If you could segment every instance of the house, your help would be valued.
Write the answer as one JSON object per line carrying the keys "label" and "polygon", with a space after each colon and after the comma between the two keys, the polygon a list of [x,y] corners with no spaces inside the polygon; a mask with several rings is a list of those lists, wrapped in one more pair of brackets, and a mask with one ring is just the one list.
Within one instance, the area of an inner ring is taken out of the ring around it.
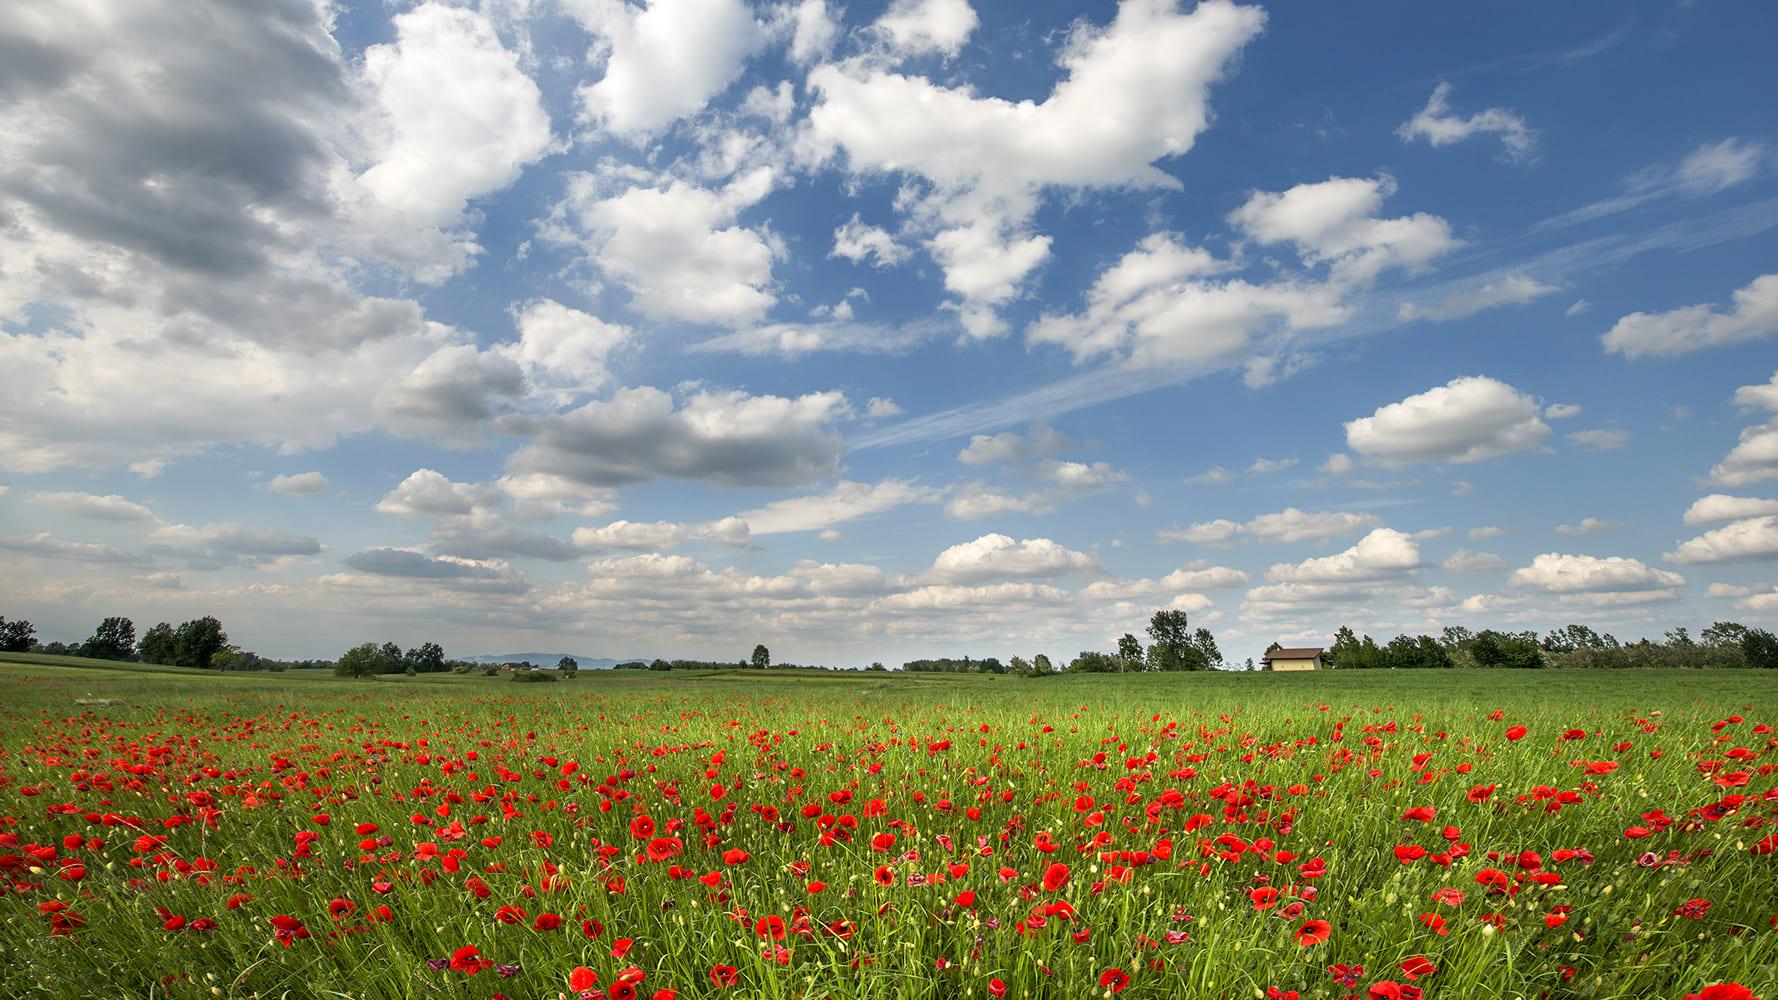
{"label": "house", "polygon": [[1265,671],[1305,671],[1324,669],[1322,657],[1325,648],[1314,647],[1288,648],[1276,646],[1266,652],[1262,660]]}

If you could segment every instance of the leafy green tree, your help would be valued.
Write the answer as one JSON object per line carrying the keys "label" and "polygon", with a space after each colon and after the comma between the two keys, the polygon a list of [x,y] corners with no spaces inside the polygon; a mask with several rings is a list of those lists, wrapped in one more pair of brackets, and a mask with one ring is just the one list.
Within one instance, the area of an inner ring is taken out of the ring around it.
{"label": "leafy green tree", "polygon": [[254,652],[243,650],[236,646],[230,645],[214,654],[211,664],[212,668],[221,671],[247,671],[263,669],[265,661]]}
{"label": "leafy green tree", "polygon": [[1663,635],[1667,645],[1675,647],[1689,647],[1696,644],[1685,627],[1681,626],[1669,630]]}
{"label": "leafy green tree", "polygon": [[135,628],[131,619],[124,617],[108,617],[102,621],[93,634],[81,647],[81,654],[87,657],[114,660],[128,660],[133,654],[136,642]]}
{"label": "leafy green tree", "polygon": [[370,678],[382,673],[385,659],[383,652],[375,643],[364,643],[349,650],[340,657],[336,663],[334,672],[336,676],[351,678]]}
{"label": "leafy green tree", "polygon": [[1144,650],[1141,643],[1133,634],[1125,633],[1118,642],[1118,657],[1126,663],[1125,670],[1142,670],[1144,655]]}
{"label": "leafy green tree", "polygon": [[1096,651],[1083,651],[1067,666],[1067,671],[1073,673],[1114,673],[1123,672],[1125,662],[1119,657],[1108,653]]}
{"label": "leafy green tree", "polygon": [[577,660],[571,656],[564,656],[558,661],[557,668],[563,679],[575,679],[579,669]]}
{"label": "leafy green tree", "polygon": [[408,650],[403,657],[405,667],[411,674],[441,672],[445,670],[445,657],[443,648],[434,642],[426,642]]}
{"label": "leafy green tree", "polygon": [[1158,671],[1187,671],[1208,669],[1211,661],[1190,630],[1187,613],[1182,610],[1160,610],[1152,615],[1146,631],[1152,641],[1148,654],[1148,669]]}
{"label": "leafy green tree", "polygon": [[749,664],[754,669],[769,669],[771,659],[769,651],[765,645],[759,643],[752,652]]}
{"label": "leafy green tree", "polygon": [[887,672],[887,667],[880,661],[873,661],[867,669],[874,672]]}
{"label": "leafy green tree", "polygon": [[1015,655],[1009,659],[1009,672],[1018,676],[1028,676],[1032,671],[1031,664],[1021,656]]}
{"label": "leafy green tree", "polygon": [[1746,634],[1750,631],[1747,627],[1735,622],[1716,622],[1702,630],[1700,637],[1703,643],[1710,646],[1735,646],[1742,645]]}
{"label": "leafy green tree", "polygon": [[1032,661],[1032,675],[1046,675],[1055,673],[1055,669],[1049,657],[1045,654],[1041,653],[1035,655]]}
{"label": "leafy green tree", "polygon": [[36,633],[35,625],[26,620],[8,621],[0,616],[0,651],[13,652],[28,652],[35,641]]}
{"label": "leafy green tree", "polygon": [[1534,635],[1503,633],[1492,630],[1483,630],[1475,635],[1469,645],[1469,650],[1478,667],[1516,669],[1544,667],[1546,662]]}
{"label": "leafy green tree", "polygon": [[1452,649],[1463,646],[1473,638],[1473,634],[1470,629],[1462,626],[1447,626],[1442,631],[1439,642],[1448,649]]}
{"label": "leafy green tree", "polygon": [[1764,669],[1778,669],[1778,636],[1764,629],[1754,628],[1746,630],[1741,640],[1741,649],[1748,665],[1752,667]]}
{"label": "leafy green tree", "polygon": [[175,661],[180,665],[208,670],[211,666],[213,657],[228,645],[228,637],[219,620],[211,615],[181,623],[175,633]]}
{"label": "leafy green tree", "polygon": [[1224,661],[1213,635],[1207,628],[1200,627],[1195,630],[1193,638],[1193,644],[1202,654],[1208,667],[1215,668],[1220,668]]}
{"label": "leafy green tree", "polygon": [[174,664],[177,660],[177,640],[175,631],[171,623],[163,622],[152,626],[142,637],[138,646],[138,657],[142,662],[154,664]]}
{"label": "leafy green tree", "polygon": [[400,646],[393,642],[384,642],[380,648],[382,668],[379,672],[388,674],[401,673],[404,669],[404,655]]}

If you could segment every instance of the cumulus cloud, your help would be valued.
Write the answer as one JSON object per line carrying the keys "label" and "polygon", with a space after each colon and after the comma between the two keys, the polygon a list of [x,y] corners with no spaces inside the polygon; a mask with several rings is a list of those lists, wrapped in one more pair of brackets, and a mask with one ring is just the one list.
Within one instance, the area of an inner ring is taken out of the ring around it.
{"label": "cumulus cloud", "polygon": [[430,1],[393,17],[396,41],[371,47],[364,53],[363,79],[379,112],[371,126],[373,163],[357,179],[379,205],[419,223],[456,224],[471,199],[509,186],[527,165],[540,159],[552,146],[551,126],[538,87],[519,67],[517,56],[503,46],[490,20],[474,11]]}
{"label": "cumulus cloud", "polygon": [[1345,423],[1347,445],[1357,452],[1393,464],[1416,462],[1473,462],[1540,446],[1551,430],[1541,419],[1538,401],[1507,384],[1485,376],[1466,376],[1378,409],[1373,415]]}
{"label": "cumulus cloud", "polygon": [[1508,578],[1508,585],[1555,594],[1589,594],[1670,591],[1685,584],[1684,578],[1676,573],[1651,567],[1635,559],[1617,556],[1599,557],[1553,553],[1545,553],[1535,557],[1530,565],[1518,568]]}
{"label": "cumulus cloud", "polygon": [[264,486],[267,490],[291,496],[307,496],[319,493],[328,487],[328,479],[318,470],[294,474],[277,474]]}
{"label": "cumulus cloud", "polygon": [[671,394],[649,387],[619,389],[612,397],[542,419],[535,437],[510,457],[509,470],[517,475],[544,474],[592,487],[614,487],[665,478],[699,481],[722,486],[798,486],[835,473],[842,444],[834,424],[852,415],[852,408],[840,392],[813,393],[794,398],[700,389],[677,403]]}
{"label": "cumulus cloud", "polygon": [[27,502],[63,513],[91,519],[116,522],[142,522],[159,523],[159,519],[149,508],[114,494],[101,496],[82,492],[40,491],[26,495]]}
{"label": "cumulus cloud", "polygon": [[569,179],[565,199],[556,207],[551,235],[577,242],[588,261],[623,284],[632,294],[631,305],[650,318],[739,327],[759,322],[777,301],[771,269],[780,252],[764,232],[736,224],[740,214],[769,194],[777,176],[771,166],[757,166],[716,190],[679,178],[631,185],[613,194],[609,181],[594,174],[576,174]]}
{"label": "cumulus cloud", "polygon": [[1364,282],[1388,268],[1419,269],[1460,245],[1444,219],[1424,213],[1389,219],[1379,218],[1383,201],[1397,190],[1394,179],[1385,175],[1373,178],[1331,178],[1323,182],[1301,184],[1279,193],[1255,192],[1228,220],[1251,239],[1263,244],[1290,243],[1307,264],[1328,264],[1335,281]]}
{"label": "cumulus cloud", "polygon": [[1160,540],[1212,545],[1223,545],[1249,540],[1265,543],[1288,543],[1304,541],[1325,541],[1378,525],[1378,519],[1372,515],[1338,511],[1308,512],[1289,506],[1282,511],[1258,515],[1243,523],[1222,519],[1196,523],[1185,529],[1164,529],[1156,534]]}
{"label": "cumulus cloud", "polygon": [[[1042,102],[979,96],[967,87],[947,87],[862,60],[818,66],[807,79],[816,102],[809,115],[809,135],[818,146],[844,153],[847,168],[858,174],[900,173],[922,182],[907,206],[911,221],[928,235],[928,250],[946,271],[946,287],[958,296],[963,327],[973,336],[993,336],[1005,328],[995,312],[1048,255],[1049,239],[1029,229],[1039,195],[1048,188],[1178,188],[1178,182],[1154,166],[1155,161],[1185,154],[1209,123],[1208,89],[1221,79],[1234,56],[1264,25],[1261,9],[1212,0],[1181,14],[1175,0],[1125,0],[1110,26],[1078,26],[1056,58],[1064,76]],[[967,4],[947,3],[904,4],[907,10],[946,10],[958,15]],[[960,17],[952,17],[950,34],[926,32],[918,37],[961,41]]]}
{"label": "cumulus cloud", "polygon": [[1505,560],[1495,554],[1474,552],[1467,549],[1458,549],[1443,561],[1441,567],[1445,572],[1460,573],[1471,573],[1497,570],[1505,567]]}
{"label": "cumulus cloud", "polygon": [[1586,516],[1576,523],[1563,523],[1556,526],[1556,533],[1570,535],[1583,535],[1595,533],[1614,527],[1611,523],[1593,516]]}
{"label": "cumulus cloud", "polygon": [[1681,564],[1704,563],[1769,558],[1778,555],[1778,514],[1746,518],[1706,532],[1679,545],[1676,550],[1665,554],[1664,559]]}
{"label": "cumulus cloud", "polygon": [[1774,375],[1767,383],[1739,387],[1734,394],[1733,401],[1739,407],[1750,409],[1763,409],[1778,412],[1778,373]]}
{"label": "cumulus cloud", "polygon": [[516,344],[502,345],[501,352],[519,365],[534,387],[554,390],[566,398],[600,389],[609,379],[608,362],[613,353],[632,339],[632,330],[544,297],[513,306],[512,315],[521,338]]}
{"label": "cumulus cloud", "polygon": [[884,229],[863,223],[859,215],[855,212],[851,219],[833,231],[834,245],[830,256],[843,258],[856,263],[871,263],[880,268],[893,266],[903,262],[912,254],[912,250],[897,241],[893,235]]}
{"label": "cumulus cloud", "polygon": [[1601,338],[1606,353],[1619,353],[1633,360],[1645,357],[1672,357],[1710,348],[1766,338],[1778,331],[1778,273],[1758,277],[1733,293],[1733,304],[1726,312],[1713,305],[1694,305],[1660,313],[1633,313],[1622,318]]}
{"label": "cumulus cloud", "polygon": [[906,480],[886,479],[874,484],[842,480],[824,493],[777,500],[737,515],[755,535],[817,531],[913,503],[934,503],[942,497],[942,491]]}
{"label": "cumulus cloud", "polygon": [[926,575],[932,581],[944,584],[977,584],[992,580],[1050,578],[1103,572],[1104,566],[1095,556],[1067,548],[1048,538],[1016,540],[1006,535],[991,533],[971,541],[951,546],[939,554]]}
{"label": "cumulus cloud", "polygon": [[1417,569],[1421,564],[1419,546],[1410,535],[1388,528],[1376,528],[1352,547],[1330,556],[1311,558],[1296,564],[1280,563],[1269,568],[1265,576],[1270,583],[1333,584],[1365,582],[1399,576]]}
{"label": "cumulus cloud", "polygon": [[376,509],[381,512],[413,516],[467,515],[487,499],[488,494],[486,490],[473,484],[454,482],[435,470],[422,468],[413,472],[378,502]]}
{"label": "cumulus cloud", "polygon": [[[744,0],[655,0],[641,7],[618,0],[571,0],[564,6],[598,41],[588,61],[604,63],[600,79],[579,89],[582,119],[626,138],[642,140],[701,110],[740,75],[747,59],[762,47],[768,37]],[[798,24],[805,59],[824,46],[822,13],[809,12],[807,33]]]}
{"label": "cumulus cloud", "polygon": [[1745,428],[1739,433],[1737,443],[1723,459],[1710,470],[1709,481],[1722,486],[1736,487],[1778,478],[1778,418],[1765,424]]}
{"label": "cumulus cloud", "polygon": [[28,535],[12,534],[0,535],[0,549],[26,556],[103,564],[134,565],[148,565],[153,561],[149,555],[130,551],[106,544],[71,541],[59,538],[47,531]]}
{"label": "cumulus cloud", "polygon": [[872,26],[895,51],[908,55],[932,54],[955,56],[979,23],[977,15],[967,0],[893,0],[888,9]]}
{"label": "cumulus cloud", "polygon": [[1448,103],[1452,85],[1442,81],[1435,89],[1426,105],[1398,128],[1397,135],[1405,142],[1423,138],[1434,148],[1457,143],[1479,135],[1498,135],[1509,159],[1523,161],[1535,152],[1535,134],[1520,115],[1506,108],[1491,108],[1466,116],[1453,112]]}
{"label": "cumulus cloud", "polygon": [[1694,501],[1682,517],[1686,526],[1743,519],[1778,514],[1778,500],[1770,499],[1737,497],[1724,494],[1711,494]]}
{"label": "cumulus cloud", "polygon": [[826,56],[832,48],[839,33],[839,26],[824,0],[800,0],[793,12],[792,41],[790,53],[793,62],[804,64],[813,62]]}
{"label": "cumulus cloud", "polygon": [[503,563],[474,561],[449,556],[433,557],[404,549],[386,548],[372,548],[347,557],[346,564],[359,572],[372,575],[423,580],[443,586],[478,592],[514,594],[530,589],[523,579]]}

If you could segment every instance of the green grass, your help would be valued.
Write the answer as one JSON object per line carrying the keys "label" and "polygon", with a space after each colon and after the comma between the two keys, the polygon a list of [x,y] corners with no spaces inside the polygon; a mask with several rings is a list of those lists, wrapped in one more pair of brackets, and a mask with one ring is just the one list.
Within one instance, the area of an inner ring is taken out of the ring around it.
{"label": "green grass", "polygon": [[[596,969],[602,989],[630,966],[681,997],[984,998],[996,978],[1011,997],[1098,996],[1106,968],[1128,973],[1127,997],[1262,997],[1273,987],[1316,1000],[1346,997],[1327,967],[1363,964],[1357,995],[1420,955],[1440,970],[1416,983],[1430,996],[1681,997],[1714,982],[1739,981],[1771,1000],[1778,952],[1778,857],[1747,850],[1778,827],[1772,734],[1778,677],[1751,672],[1218,674],[1021,678],[867,673],[582,671],[577,680],[546,685],[450,674],[349,681],[316,672],[219,675],[91,660],[0,657],[0,855],[9,888],[0,905],[0,996],[558,997],[576,965]],[[681,853],[666,862],[637,860],[636,815],[680,828]],[[425,964],[467,944],[518,973],[432,971]],[[85,921],[73,935],[53,936],[42,902],[63,903]],[[268,922],[275,914],[300,918],[313,936],[280,946]],[[1469,844],[1468,856],[1400,863],[1393,848],[1410,843],[1436,853]],[[775,943],[754,929],[770,913],[811,928]],[[1490,896],[1474,879],[1487,867],[1514,873],[1513,895]],[[1059,899],[1076,912],[1024,934],[1014,926]],[[1525,850],[1560,879],[1542,886],[1509,861]],[[164,930],[162,912],[217,921],[214,931]],[[1657,808],[1676,822],[1643,839],[1624,837]],[[1330,923],[1327,942],[1302,947],[1295,933],[1310,918]],[[1691,812],[1736,794],[1747,797],[1728,816],[1694,819]],[[1042,887],[1047,864],[1071,866],[1066,886]],[[856,829],[824,844],[822,826],[841,816]],[[1672,912],[1694,897],[1712,903],[1698,921]],[[738,986],[712,986],[713,965],[735,966]],[[1134,865],[1128,852],[1152,852],[1170,840],[1171,857]],[[1279,904],[1256,911],[1251,892],[1281,889]],[[541,912],[564,917],[562,930],[530,929]],[[1645,868],[1637,859],[1648,851],[1686,863]],[[496,921],[501,905],[523,907],[523,924]],[[1430,824],[1403,818],[1410,806],[1437,810]],[[1246,846],[1234,859],[1218,855],[1220,836]],[[1551,860],[1563,849],[1589,851],[1593,862]],[[1419,921],[1428,912],[1449,920],[1443,936]],[[1463,890],[1462,903],[1434,902],[1439,888]],[[361,848],[360,822],[388,841]],[[1325,877],[1304,877],[1308,859],[1325,860]],[[1711,780],[1730,771],[1748,778],[1730,789]],[[670,878],[672,864],[717,882]],[[1055,836],[1055,853],[1035,849],[1037,832]],[[636,942],[622,960],[610,954],[618,937]],[[587,918],[605,926],[595,941],[579,931]],[[107,812],[138,825],[88,821]]]}

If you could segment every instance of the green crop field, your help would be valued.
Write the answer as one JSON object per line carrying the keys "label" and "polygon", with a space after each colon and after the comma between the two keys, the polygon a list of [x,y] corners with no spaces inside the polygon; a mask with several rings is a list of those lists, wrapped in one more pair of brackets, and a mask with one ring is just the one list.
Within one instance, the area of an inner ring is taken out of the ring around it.
{"label": "green crop field", "polygon": [[1772,996],[1778,951],[1777,679],[1758,672],[1450,672],[1009,677],[596,673],[548,685],[446,675],[353,682],[315,674],[238,675],[10,655],[0,666],[0,955],[0,996],[699,997],[1548,997],[1681,998],[1727,982]]}

